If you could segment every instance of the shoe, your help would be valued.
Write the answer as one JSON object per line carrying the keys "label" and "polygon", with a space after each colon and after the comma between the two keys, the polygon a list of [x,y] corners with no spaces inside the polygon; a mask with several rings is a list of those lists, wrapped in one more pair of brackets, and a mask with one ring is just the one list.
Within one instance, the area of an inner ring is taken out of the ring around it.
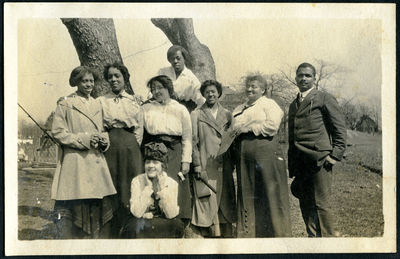
{"label": "shoe", "polygon": [[197,228],[197,227],[191,224],[190,224],[185,228],[184,233],[184,238],[193,238],[204,239],[200,232]]}

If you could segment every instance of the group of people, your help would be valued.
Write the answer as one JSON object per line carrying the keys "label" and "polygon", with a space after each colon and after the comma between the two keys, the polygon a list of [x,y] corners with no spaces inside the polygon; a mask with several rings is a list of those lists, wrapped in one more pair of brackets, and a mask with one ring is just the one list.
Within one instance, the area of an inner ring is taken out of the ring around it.
{"label": "group of people", "polygon": [[[78,88],[76,92],[59,100],[53,120],[52,131],[53,137],[59,144],[58,163],[53,182],[51,198],[55,200],[54,217],[58,238],[152,238],[237,237],[241,238],[268,237],[292,237],[286,160],[276,137],[284,113],[276,102],[266,97],[267,83],[264,77],[255,73],[247,76],[245,82],[245,94],[248,100],[234,109],[232,113],[223,107],[218,100],[222,94],[222,85],[215,80],[206,80],[201,84],[195,75],[185,65],[189,58],[188,52],[182,47],[174,45],[168,50],[167,58],[172,66],[161,69],[147,84],[150,94],[147,101],[142,102],[140,98],[125,91],[130,77],[127,67],[119,63],[108,64],[104,70],[104,78],[110,84],[111,92],[96,99],[89,95],[100,78],[93,69],[81,65],[71,72],[69,84]],[[309,236],[334,236],[330,198],[332,165],[341,159],[345,146],[346,134],[343,119],[334,96],[314,90],[315,68],[307,63],[302,63],[296,73],[296,81],[300,91],[299,95],[289,108],[289,146],[288,161],[290,177],[295,177],[291,187],[292,192],[300,201],[300,206]],[[235,169],[237,177],[236,190],[233,175]]]}

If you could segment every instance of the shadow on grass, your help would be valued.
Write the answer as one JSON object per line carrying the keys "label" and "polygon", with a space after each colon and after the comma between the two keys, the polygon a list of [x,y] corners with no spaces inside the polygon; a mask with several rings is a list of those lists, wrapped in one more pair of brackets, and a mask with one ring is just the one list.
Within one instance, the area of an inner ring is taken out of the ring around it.
{"label": "shadow on grass", "polygon": [[56,233],[55,229],[55,225],[52,223],[45,225],[42,230],[30,229],[31,228],[23,229],[18,231],[18,239],[21,240],[26,240],[55,239]]}
{"label": "shadow on grass", "polygon": [[381,176],[383,175],[383,171],[381,169],[377,169],[373,167],[366,165],[361,162],[360,161],[359,165],[364,168],[372,172],[373,173],[377,174]]}
{"label": "shadow on grass", "polygon": [[51,220],[52,211],[48,211],[38,207],[24,206],[18,206],[18,215],[22,215],[34,217],[40,217],[47,220]]}

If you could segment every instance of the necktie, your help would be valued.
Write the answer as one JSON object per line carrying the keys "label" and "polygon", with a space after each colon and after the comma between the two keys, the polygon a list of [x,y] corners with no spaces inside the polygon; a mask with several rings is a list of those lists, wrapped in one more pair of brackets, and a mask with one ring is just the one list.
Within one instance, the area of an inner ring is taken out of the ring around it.
{"label": "necktie", "polygon": [[119,99],[122,99],[124,97],[120,94],[118,95],[114,98],[114,102],[119,103]]}
{"label": "necktie", "polygon": [[254,106],[254,104],[250,104],[252,105],[246,106],[244,107],[241,112],[238,113],[233,116],[234,118],[242,114],[243,114],[244,111],[249,108],[253,106]]}
{"label": "necktie", "polygon": [[304,96],[303,98],[301,93],[299,93],[298,100],[298,106],[300,106],[301,102],[304,100]]}

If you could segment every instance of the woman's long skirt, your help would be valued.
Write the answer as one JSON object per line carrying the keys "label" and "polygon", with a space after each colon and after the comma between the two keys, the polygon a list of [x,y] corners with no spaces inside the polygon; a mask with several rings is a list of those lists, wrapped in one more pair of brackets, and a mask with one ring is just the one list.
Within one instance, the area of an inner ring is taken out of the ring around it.
{"label": "woman's long skirt", "polygon": [[185,180],[183,181],[179,178],[178,174],[181,170],[182,144],[179,140],[180,137],[175,136],[157,135],[150,135],[145,131],[143,139],[143,146],[146,144],[151,142],[164,143],[168,150],[168,160],[166,174],[179,184],[178,193],[178,199],[179,213],[178,218],[183,219],[190,219],[192,216],[192,206],[191,198],[189,174],[185,175]]}
{"label": "woman's long skirt", "polygon": [[142,157],[138,143],[133,133],[125,129],[116,128],[109,131],[110,147],[105,153],[105,156],[117,194],[112,196],[114,208],[114,217],[111,223],[111,236],[116,238],[125,222],[131,213],[130,210],[131,186],[132,179],[143,172],[143,166]]}
{"label": "woman's long skirt", "polygon": [[287,179],[286,164],[281,148],[274,137],[257,137],[251,133],[245,134],[241,134],[235,142],[235,146],[238,163],[237,168],[238,200],[238,216],[237,229],[239,238],[270,237],[292,237],[289,200],[289,195]]}
{"label": "woman's long skirt", "polygon": [[91,199],[69,200],[56,200],[53,213],[52,218],[56,226],[56,239],[85,239],[89,238],[93,239],[100,238],[110,238],[110,221],[113,216],[113,210],[110,196],[107,196],[102,199]]}

